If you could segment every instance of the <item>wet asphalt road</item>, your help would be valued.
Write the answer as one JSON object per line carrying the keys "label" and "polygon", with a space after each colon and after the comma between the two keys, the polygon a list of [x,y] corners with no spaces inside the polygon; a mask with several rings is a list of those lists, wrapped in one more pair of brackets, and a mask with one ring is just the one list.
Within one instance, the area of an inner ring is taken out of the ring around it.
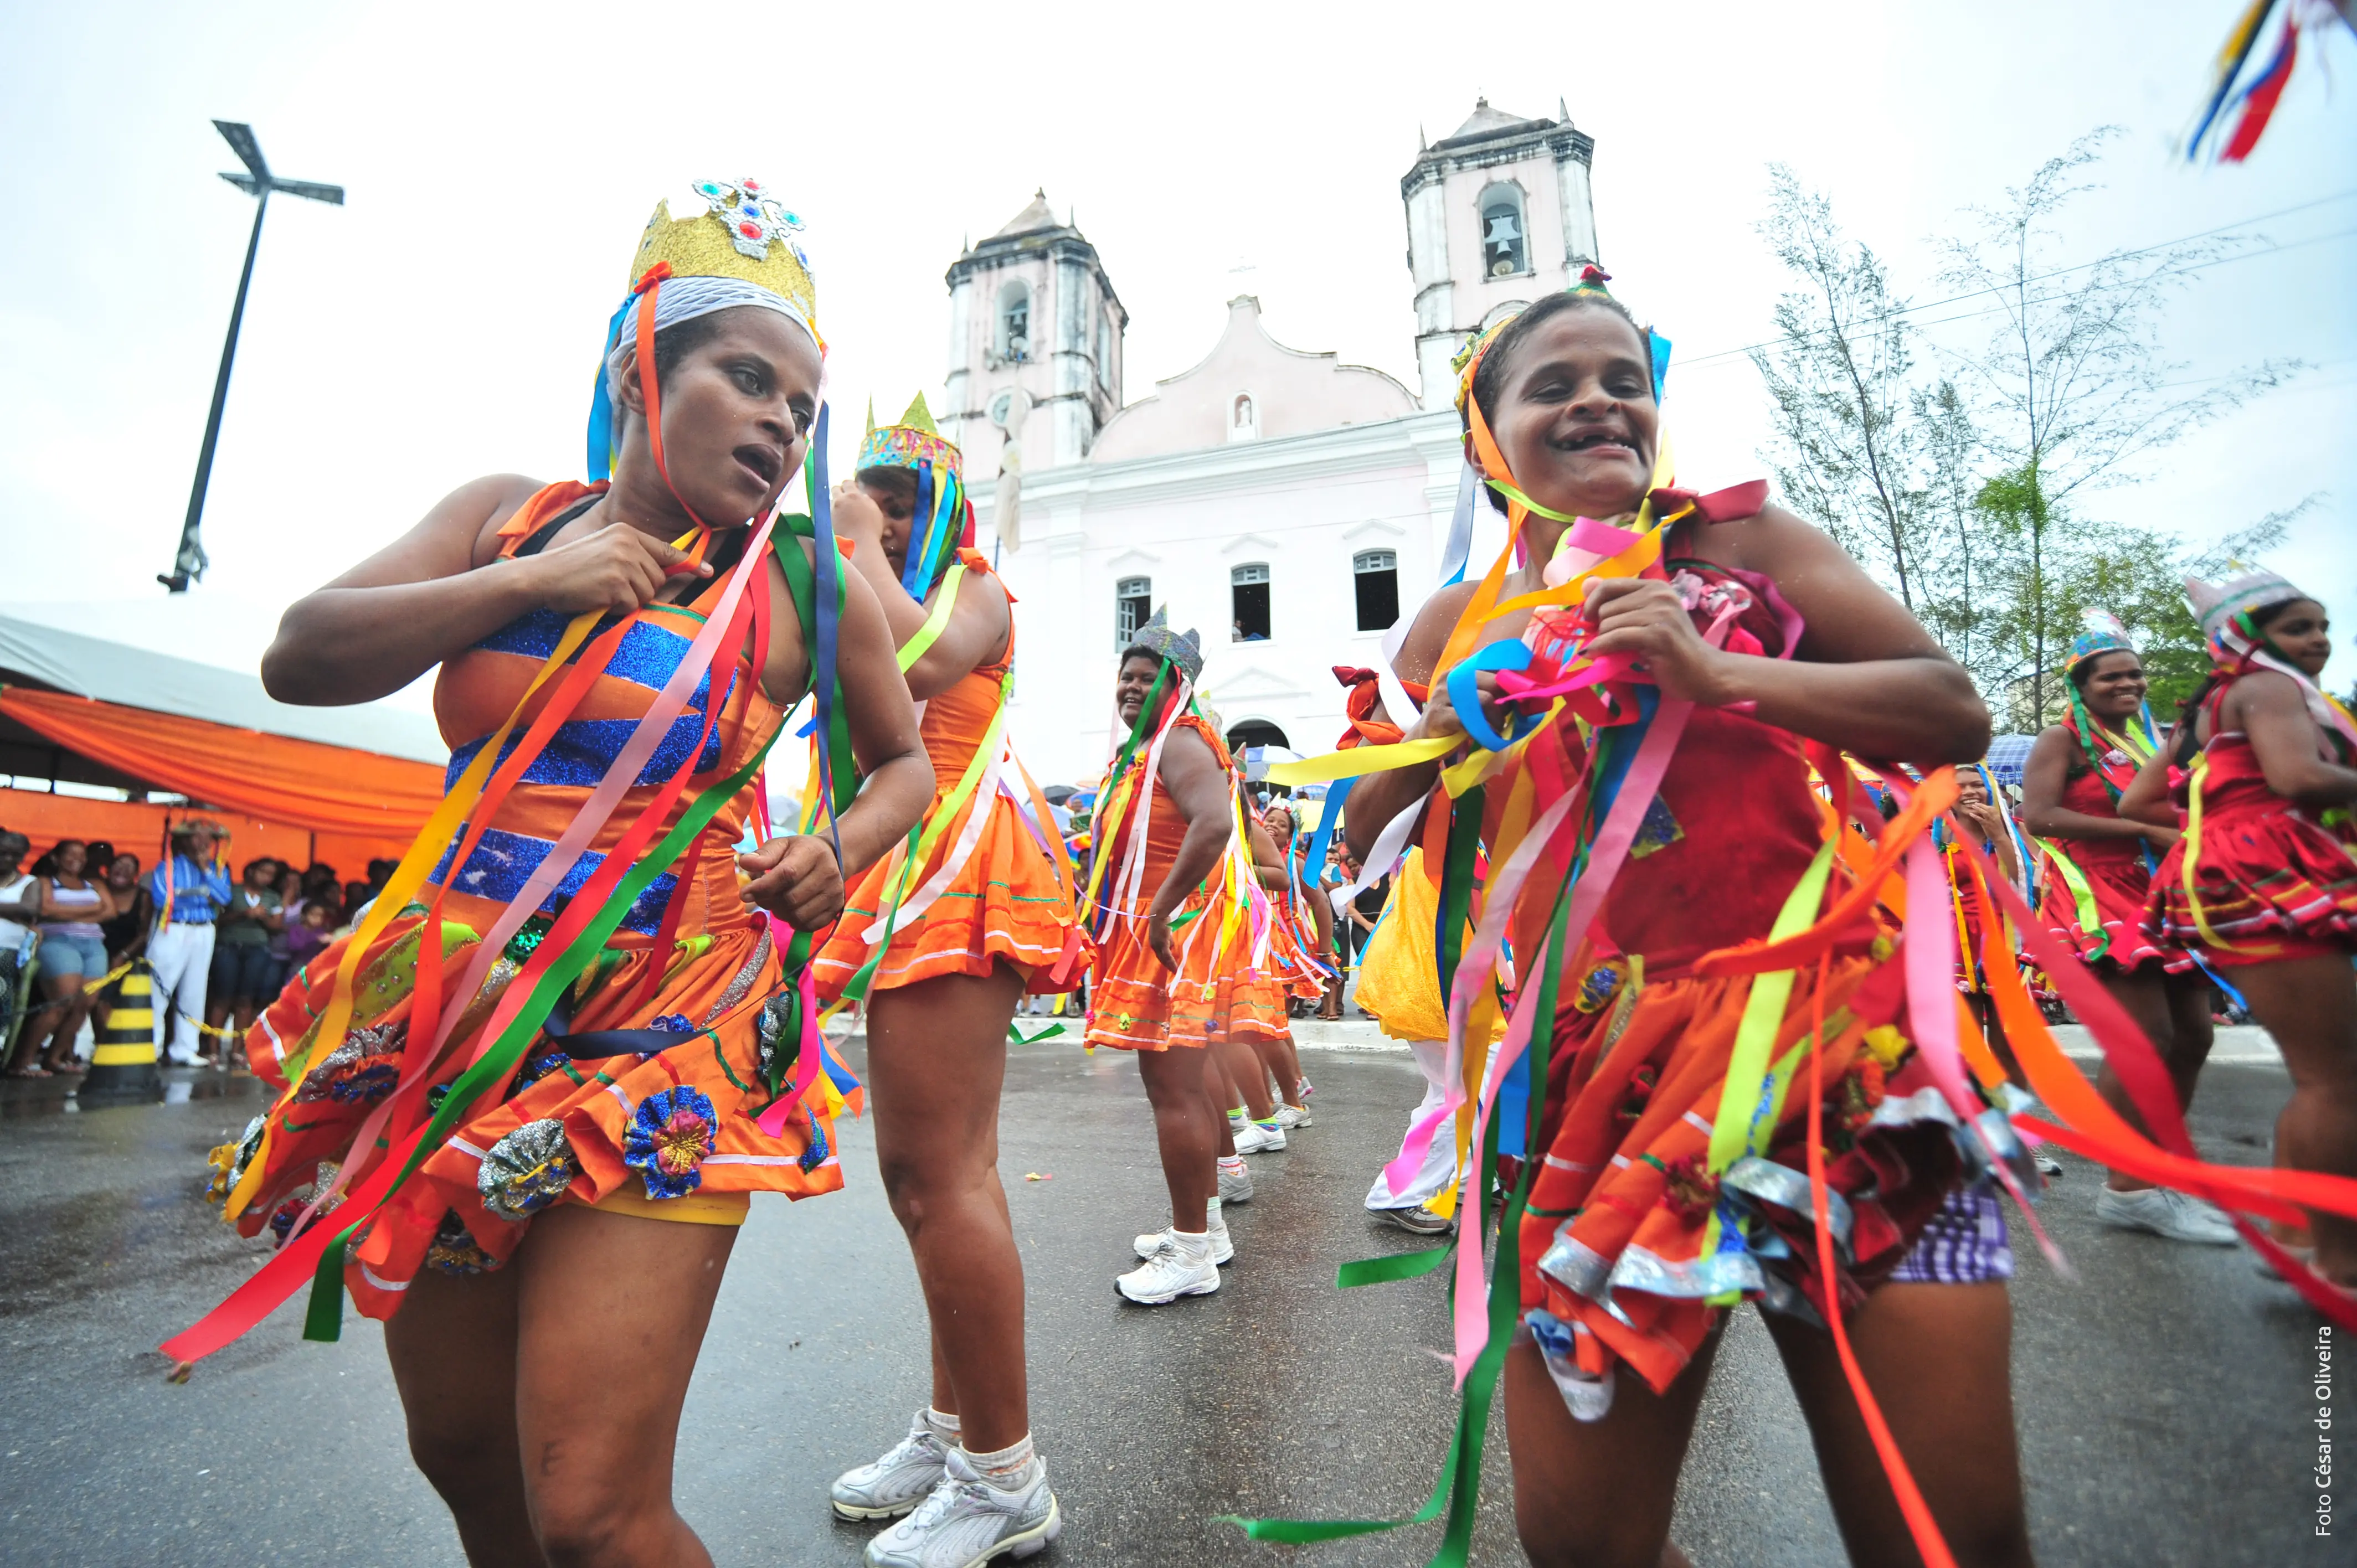
{"label": "wet asphalt road", "polygon": [[[1338,1293],[1337,1262],[1421,1244],[1369,1220],[1358,1205],[1421,1090],[1405,1055],[1310,1052],[1317,1123],[1286,1152],[1254,1157],[1258,1199],[1232,1214],[1240,1256],[1222,1293],[1154,1312],[1123,1306],[1111,1288],[1134,1233],[1166,1219],[1145,1101],[1130,1061],[1083,1056],[1059,1041],[1016,1048],[1003,1126],[1004,1168],[1028,1271],[1035,1425],[1069,1524],[1048,1564],[1420,1563],[1434,1547],[1435,1525],[1297,1550],[1250,1543],[1214,1516],[1399,1517],[1427,1495],[1452,1421],[1441,1278]],[[199,1204],[203,1150],[234,1133],[255,1106],[256,1085],[180,1073],[184,1103],[62,1114],[57,1090],[13,1084],[0,1104],[0,1508],[5,1563],[446,1565],[462,1561],[447,1516],[406,1464],[398,1410],[375,1326],[350,1315],[341,1344],[305,1345],[293,1306],[174,1387],[152,1348],[238,1284],[260,1257]],[[2064,1283],[2025,1244],[2016,1291],[2015,1388],[2038,1558],[2048,1565],[2357,1563],[2357,1506],[2330,1541],[2312,1538],[2314,1317],[2235,1250],[2177,1248],[2093,1224],[2094,1173],[2066,1155],[2071,1170],[2045,1201],[2046,1222],[2082,1275]],[[739,1241],[689,1402],[680,1456],[679,1502],[723,1564],[856,1564],[867,1532],[830,1521],[825,1481],[893,1442],[925,1393],[924,1332],[909,1260],[880,1196],[868,1127],[846,1122],[847,1192],[797,1206],[762,1199]],[[1741,1313],[1729,1332],[1683,1483],[1677,1538],[1704,1568],[1811,1568],[1842,1560],[1795,1407],[1756,1316]],[[2256,1164],[2287,1085],[2272,1066],[2213,1066],[2192,1120],[2210,1155]],[[1499,1423],[1493,1431],[1474,1562],[1516,1563]]]}

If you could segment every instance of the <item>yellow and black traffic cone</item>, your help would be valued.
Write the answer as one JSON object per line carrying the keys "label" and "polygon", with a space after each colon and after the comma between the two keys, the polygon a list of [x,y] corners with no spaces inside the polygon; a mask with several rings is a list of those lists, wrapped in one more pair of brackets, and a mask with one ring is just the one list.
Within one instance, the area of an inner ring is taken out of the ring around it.
{"label": "yellow and black traffic cone", "polygon": [[92,1064],[77,1093],[82,1106],[161,1101],[164,1091],[155,1042],[151,971],[145,958],[133,961],[128,972],[108,988],[110,1006],[104,1026],[96,1029]]}

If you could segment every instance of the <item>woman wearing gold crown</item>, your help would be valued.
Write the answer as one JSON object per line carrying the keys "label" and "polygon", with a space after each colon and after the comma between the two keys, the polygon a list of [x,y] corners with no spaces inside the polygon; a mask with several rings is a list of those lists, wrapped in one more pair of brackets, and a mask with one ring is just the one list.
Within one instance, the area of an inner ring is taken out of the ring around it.
{"label": "woman wearing gold crown", "polygon": [[[1922,781],[1853,881],[1843,820],[1867,811],[1831,748],[1941,765],[1982,755],[1987,711],[1934,640],[1819,532],[1765,502],[1764,485],[1699,497],[1663,485],[1657,392],[1664,350],[1591,276],[1529,307],[1473,346],[1462,387],[1470,456],[1523,552],[1480,581],[1436,594],[1406,635],[1398,674],[1432,689],[1401,746],[1356,779],[1345,813],[1353,849],[1366,855],[1386,823],[1425,813],[1425,865],[1438,875],[1443,934],[1469,908],[1477,935],[1451,952],[1452,1058],[1476,1069],[1500,955],[1514,957],[1513,1020],[1480,1093],[1468,1224],[1478,1227],[1497,1157],[1519,1156],[1499,1243],[1495,1305],[1483,1310],[1478,1243],[1458,1253],[1458,1374],[1503,1362],[1519,1531],[1534,1561],[1643,1566],[1684,1560],[1666,1544],[1677,1480],[1727,1305],[1758,1298],[1813,1432],[1832,1504],[1855,1562],[1912,1561],[1914,1515],[1896,1498],[1824,1324],[1835,1314],[1959,1563],[2029,1562],[2007,1389],[2009,1253],[1993,1198],[1964,1188],[1956,1122],[1981,1108],[1943,1098],[1902,1032],[1904,980],[1872,903],[1902,845],[1929,849],[1928,822],[1955,798],[1944,768]],[[1953,1016],[1953,993],[1936,924],[1930,1017]],[[1838,1247],[1822,1250],[1809,1216],[1822,1189]],[[1491,854],[1479,903],[1466,903],[1477,848]],[[1466,748],[1440,794],[1442,761]]]}
{"label": "woman wearing gold crown", "polygon": [[[843,882],[898,843],[930,796],[931,775],[875,597],[836,556],[823,499],[778,542],[780,498],[807,455],[823,461],[822,345],[796,220],[752,181],[697,185],[708,210],[680,222],[657,207],[608,334],[590,423],[591,484],[490,477],[456,490],[406,536],[288,610],[263,671],[279,699],[331,705],[375,699],[436,668],[436,711],[453,752],[447,799],[355,932],[308,964],[247,1037],[251,1061],[280,1099],[222,1160],[229,1217],[283,1243],[260,1275],[167,1351],[188,1360],[222,1344],[315,1274],[308,1334],[334,1337],[342,1285],[384,1331],[416,1462],[450,1507],[471,1563],[708,1563],[670,1497],[680,1409],[727,1257],[754,1191],[807,1197],[842,1185],[830,1129],[842,1099],[818,1044],[804,977],[811,939],[841,908]],[[758,802],[750,787],[789,708],[814,690],[841,811],[825,831],[733,853]]]}
{"label": "woman wearing gold crown", "polygon": [[941,1560],[927,1542],[955,1539],[967,1550],[1018,1551],[1055,1538],[1061,1520],[1030,1440],[1024,1342],[1024,1279],[996,1163],[996,1133],[1009,1027],[1022,994],[1070,991],[1085,972],[1070,865],[1050,810],[1013,753],[1006,729],[1016,650],[1011,596],[975,550],[959,449],[938,435],[920,394],[899,424],[867,432],[854,480],[837,488],[834,515],[893,633],[909,693],[923,705],[921,734],[935,772],[935,800],[911,840],[850,888],[843,920],[814,962],[823,998],[865,997],[878,1158],[888,1196],[911,1245],[932,1326],[931,1398],[899,1444],[834,1482],[833,1509],[847,1520],[904,1519],[870,1543],[868,1563],[923,1568]]}
{"label": "woman wearing gold crown", "polygon": [[[2295,1089],[2276,1124],[2277,1165],[2357,1176],[2357,982],[2350,966],[2357,939],[2357,721],[2318,683],[2332,650],[2324,607],[2277,575],[2261,571],[2218,585],[2190,579],[2187,597],[2202,628],[2214,668],[2121,801],[2124,816],[2183,830],[2153,878],[2142,930],[2153,941],[2191,948],[2233,974],[2236,985],[2280,1047]],[[2315,1210],[2313,1269],[2330,1285],[2357,1295],[2357,1221]],[[2298,1245],[2307,1239],[2282,1226],[2277,1236]]]}

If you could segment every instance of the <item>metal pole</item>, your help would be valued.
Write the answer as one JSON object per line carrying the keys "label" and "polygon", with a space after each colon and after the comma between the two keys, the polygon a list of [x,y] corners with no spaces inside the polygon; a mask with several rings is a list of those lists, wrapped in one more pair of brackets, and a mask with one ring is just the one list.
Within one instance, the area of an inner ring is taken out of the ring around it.
{"label": "metal pole", "polygon": [[200,558],[199,534],[213,457],[223,414],[233,360],[270,190],[266,185],[258,189],[256,214],[224,346],[183,531],[171,575],[157,577],[173,594],[185,592]]}

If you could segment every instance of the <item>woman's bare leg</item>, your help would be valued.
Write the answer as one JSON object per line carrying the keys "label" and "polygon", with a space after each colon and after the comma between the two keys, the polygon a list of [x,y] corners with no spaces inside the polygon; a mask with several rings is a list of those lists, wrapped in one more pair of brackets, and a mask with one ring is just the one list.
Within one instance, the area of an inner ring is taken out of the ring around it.
{"label": "woman's bare leg", "polygon": [[1004,1081],[1007,1029],[1023,982],[1002,965],[987,977],[953,975],[874,994],[868,1022],[868,1090],[874,1101],[877,1151],[886,1191],[911,1246],[931,1322],[936,1370],[933,1406],[959,1416],[965,1444],[974,1452],[996,1452],[1018,1443],[1029,1431],[1024,1341],[1025,1279],[996,1165],[998,1114]]}
{"label": "woman's bare leg", "polygon": [[1253,1043],[1231,1036],[1214,1042],[1211,1049],[1218,1055],[1231,1097],[1220,1107],[1223,1112],[1241,1103],[1253,1120],[1265,1121],[1275,1114],[1275,1104],[1270,1095],[1266,1069]]}
{"label": "woman's bare leg", "polygon": [[561,1204],[537,1216],[517,1256],[515,1426],[534,1532],[549,1568],[709,1568],[712,1559],[673,1504],[673,1472],[682,1406],[737,1230],[732,1227],[652,1220]]}
{"label": "woman's bare leg", "polygon": [[[2357,974],[2346,955],[2323,956],[2236,967],[2232,975],[2257,1020],[2275,1036],[2293,1082],[2293,1093],[2276,1122],[2276,1163],[2286,1167],[2357,1176]],[[2325,1278],[2344,1287],[2357,1288],[2357,1222],[2311,1211],[2315,1267]]]}
{"label": "woman's bare leg", "polygon": [[1253,1045],[1268,1074],[1275,1079],[1278,1096],[1284,1103],[1298,1110],[1303,1108],[1299,1096],[1299,1086],[1303,1077],[1296,1047],[1288,1032],[1286,1036],[1255,1037]]}
{"label": "woman's bare leg", "polygon": [[428,1269],[417,1274],[383,1336],[406,1421],[412,1460],[449,1508],[468,1561],[476,1568],[542,1568],[545,1562],[531,1525],[516,1430],[516,1272],[513,1266],[490,1274],[453,1277]]}
{"label": "woman's bare leg", "polygon": [[[2142,969],[2126,972],[2097,967],[2094,972],[2100,983],[2119,1003],[2144,1034],[2179,1086],[2180,1110],[2190,1091],[2191,1078],[2176,1072],[2175,1018],[2169,992],[2157,965],[2148,964]],[[2140,1132],[2150,1132],[2107,1059],[2098,1069],[2096,1085],[2100,1097]],[[2106,1185],[2115,1192],[2144,1191],[2154,1184],[2113,1169],[2107,1173]]]}
{"label": "woman's bare leg", "polygon": [[[2009,1375],[2010,1306],[2005,1283],[1967,1284],[1893,1283],[1877,1290],[1847,1323],[1853,1349],[1903,1456],[1959,1568],[2027,1568],[2031,1563],[2014,1426]],[[1811,1430],[1821,1472],[1854,1568],[1916,1568],[1921,1560],[1827,1332],[1781,1315],[1763,1313]]]}
{"label": "woman's bare leg", "polygon": [[1160,1157],[1170,1197],[1174,1230],[1198,1235],[1207,1230],[1209,1204],[1216,1189],[1215,1163],[1227,1120],[1207,1090],[1205,1052],[1189,1047],[1173,1047],[1163,1050],[1137,1052],[1138,1066],[1156,1119]]}
{"label": "woman's bare leg", "polygon": [[1536,1347],[1524,1342],[1509,1349],[1503,1374],[1506,1423],[1514,1482],[1515,1514],[1520,1541],[1534,1568],[1673,1568],[1685,1561],[1668,1541],[1679,1476],[1717,1344],[1715,1331],[1666,1393],[1659,1396],[1625,1367],[1619,1369],[1612,1408],[1601,1421],[1575,1421]]}

